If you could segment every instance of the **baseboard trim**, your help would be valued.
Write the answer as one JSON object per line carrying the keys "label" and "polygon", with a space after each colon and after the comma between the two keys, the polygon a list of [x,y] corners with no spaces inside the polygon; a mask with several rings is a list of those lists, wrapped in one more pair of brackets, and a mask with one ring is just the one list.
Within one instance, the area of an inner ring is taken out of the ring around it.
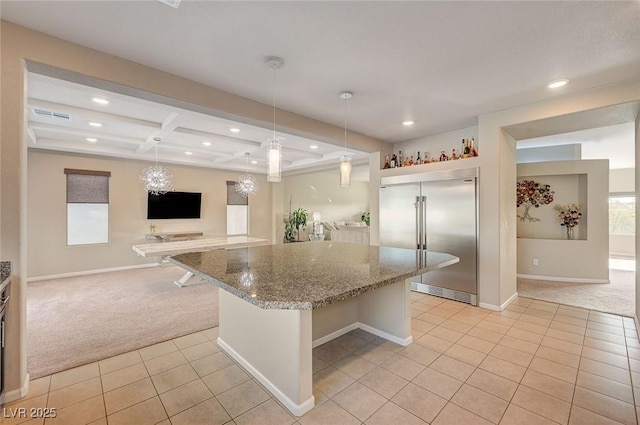
{"label": "baseboard trim", "polygon": [[500,306],[500,311],[504,311],[510,304],[518,298],[518,292],[515,292],[511,297]]}
{"label": "baseboard trim", "polygon": [[317,339],[312,342],[312,347],[315,348],[321,345],[341,336],[358,328],[359,323],[355,322],[345,327],[324,336]]}
{"label": "baseboard trim", "polygon": [[218,345],[227,353],[232,356],[235,360],[263,385],[292,413],[296,416],[301,416],[313,408],[315,404],[315,399],[313,395],[303,402],[299,404],[294,402],[288,397],[275,385],[267,378],[263,375],[252,365],[243,358],[243,357],[227,344],[218,336],[217,341]]}
{"label": "baseboard trim", "polygon": [[160,263],[147,263],[136,265],[108,268],[66,273],[60,274],[33,277],[27,278],[27,282],[33,282],[53,279],[86,275],[96,274],[108,272],[121,271],[135,269],[147,268],[154,267],[158,267]]}
{"label": "baseboard trim", "polygon": [[478,307],[494,311],[501,311],[500,306],[494,305],[481,302],[478,305]]}
{"label": "baseboard trim", "polygon": [[375,335],[400,345],[407,346],[413,342],[413,338],[411,335],[407,338],[401,338],[367,325],[360,322],[354,322],[354,323],[317,339],[312,342],[312,347],[315,348],[321,345],[341,336],[358,328]]}
{"label": "baseboard trim", "polygon": [[25,383],[21,388],[3,393],[0,397],[0,406],[3,406],[9,403],[20,399],[27,395],[28,393],[30,381],[30,375],[27,373],[25,376]]}
{"label": "baseboard trim", "polygon": [[406,338],[401,338],[380,330],[376,328],[370,326],[359,322],[358,327],[363,330],[390,341],[402,346],[406,346],[410,345],[413,341],[413,337],[411,335]]}
{"label": "baseboard trim", "polygon": [[550,276],[529,275],[525,274],[516,274],[517,278],[529,279],[534,280],[543,280],[563,282],[580,283],[587,283],[606,284],[610,283],[610,279],[599,279],[577,278],[569,278]]}

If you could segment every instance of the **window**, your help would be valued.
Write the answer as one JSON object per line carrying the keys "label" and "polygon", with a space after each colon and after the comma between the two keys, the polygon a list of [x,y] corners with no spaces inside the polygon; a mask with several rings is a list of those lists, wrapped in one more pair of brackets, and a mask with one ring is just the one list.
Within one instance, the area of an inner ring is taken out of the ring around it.
{"label": "window", "polygon": [[635,235],[635,196],[630,194],[621,194],[619,195],[610,195],[609,200],[609,233],[619,235]]}
{"label": "window", "polygon": [[235,181],[227,181],[227,235],[248,235],[248,198],[238,194],[235,189]]}
{"label": "window", "polygon": [[80,245],[108,243],[109,239],[109,182],[110,172],[69,169],[64,169],[67,179],[67,245]]}

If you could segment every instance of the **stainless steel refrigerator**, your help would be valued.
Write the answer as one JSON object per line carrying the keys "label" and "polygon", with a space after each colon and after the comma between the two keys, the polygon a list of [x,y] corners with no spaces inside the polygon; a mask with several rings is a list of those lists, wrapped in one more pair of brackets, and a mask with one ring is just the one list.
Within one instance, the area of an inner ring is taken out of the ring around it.
{"label": "stainless steel refrigerator", "polygon": [[437,270],[431,271],[412,279],[412,290],[477,305],[477,255],[478,201],[477,190],[478,168],[470,169],[385,177],[381,178],[380,199],[380,245],[449,253],[460,258],[459,263]]}

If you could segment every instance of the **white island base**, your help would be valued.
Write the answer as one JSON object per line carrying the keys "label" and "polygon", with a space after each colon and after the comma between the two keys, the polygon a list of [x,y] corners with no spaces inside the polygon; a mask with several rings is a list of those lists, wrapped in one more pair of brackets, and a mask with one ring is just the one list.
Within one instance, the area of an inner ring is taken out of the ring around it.
{"label": "white island base", "polygon": [[313,310],[292,310],[262,309],[224,290],[219,290],[219,333],[218,344],[263,385],[294,415],[301,416],[314,407],[312,356],[312,348],[325,343],[355,329],[359,328],[403,346],[411,344],[410,281],[404,280]]}

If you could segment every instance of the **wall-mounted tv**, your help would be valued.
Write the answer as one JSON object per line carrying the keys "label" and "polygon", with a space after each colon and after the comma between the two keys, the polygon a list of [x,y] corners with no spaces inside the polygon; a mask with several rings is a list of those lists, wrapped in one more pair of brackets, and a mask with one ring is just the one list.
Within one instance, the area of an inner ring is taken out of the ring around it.
{"label": "wall-mounted tv", "polygon": [[147,219],[196,219],[200,218],[201,204],[201,193],[183,192],[168,192],[159,195],[155,195],[149,192],[148,194],[147,213]]}

